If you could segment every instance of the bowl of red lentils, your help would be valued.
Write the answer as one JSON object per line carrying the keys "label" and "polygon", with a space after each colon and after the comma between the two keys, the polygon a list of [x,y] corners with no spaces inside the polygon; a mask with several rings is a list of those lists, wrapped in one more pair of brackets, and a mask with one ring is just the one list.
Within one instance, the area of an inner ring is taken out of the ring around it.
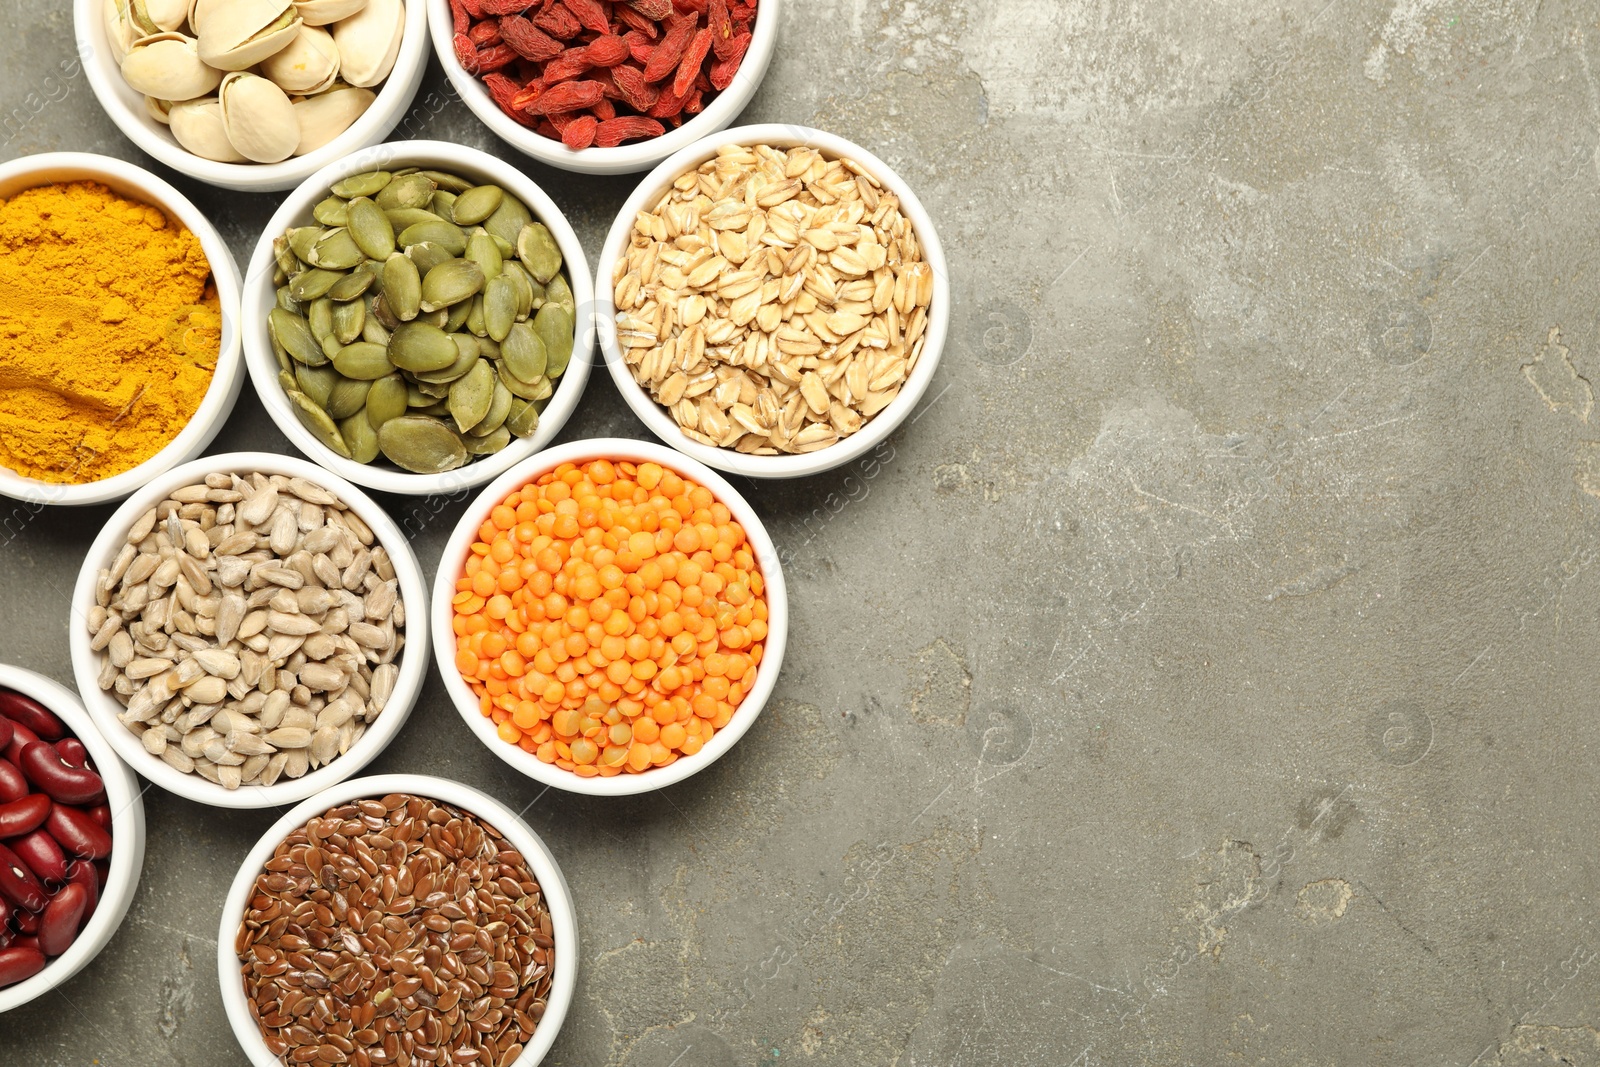
{"label": "bowl of red lentils", "polygon": [[659,445],[634,440],[598,439],[570,443],[541,453],[496,479],[470,504],[443,551],[431,610],[437,662],[451,697],[468,725],[493,753],[520,772],[548,785],[590,795],[629,796],[682,781],[723,756],[748,730],[773,692],[787,640],[787,598],[777,551],[756,512],[726,480],[705,465]]}

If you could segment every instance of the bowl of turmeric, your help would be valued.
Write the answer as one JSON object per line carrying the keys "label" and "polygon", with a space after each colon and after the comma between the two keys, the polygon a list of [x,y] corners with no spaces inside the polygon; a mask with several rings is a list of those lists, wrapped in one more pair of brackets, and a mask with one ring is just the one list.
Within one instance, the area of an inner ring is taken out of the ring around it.
{"label": "bowl of turmeric", "polygon": [[112,158],[82,152],[32,155],[0,165],[0,286],[17,297],[0,304],[0,332],[13,341],[0,372],[0,494],[37,505],[89,505],[122,499],[160,473],[200,454],[215,437],[237,400],[243,379],[239,327],[240,273],[216,228],[177,189],[146,170]]}

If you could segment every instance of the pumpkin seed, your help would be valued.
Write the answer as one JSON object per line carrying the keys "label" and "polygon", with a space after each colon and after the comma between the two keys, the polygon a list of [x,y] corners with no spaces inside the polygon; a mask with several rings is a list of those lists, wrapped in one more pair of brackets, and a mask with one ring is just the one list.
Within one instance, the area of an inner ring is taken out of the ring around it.
{"label": "pumpkin seed", "polygon": [[484,318],[484,298],[482,292],[473,298],[467,317],[463,325],[470,332],[481,339],[487,337],[487,331]]}
{"label": "pumpkin seed", "polygon": [[294,298],[286,283],[276,289],[276,306],[293,314],[302,314],[302,304]]}
{"label": "pumpkin seed", "polygon": [[338,423],[339,430],[354,461],[365,464],[373,462],[379,455],[377,431],[371,426],[365,413],[359,410]]}
{"label": "pumpkin seed", "polygon": [[550,231],[540,223],[530,222],[521,229],[516,244],[517,255],[534,279],[547,285],[558,273],[562,265],[562,255]]}
{"label": "pumpkin seed", "polygon": [[508,270],[488,281],[484,293],[483,315],[486,335],[498,342],[504,341],[517,317],[518,305],[517,287]]}
{"label": "pumpkin seed", "polygon": [[486,280],[496,277],[502,269],[503,258],[493,237],[485,233],[480,232],[469,237],[463,257],[477,264],[482,271]]}
{"label": "pumpkin seed", "polygon": [[330,196],[317,204],[313,210],[313,217],[322,225],[331,227],[348,225],[348,203],[345,199],[335,196]]}
{"label": "pumpkin seed", "polygon": [[524,439],[531,437],[536,432],[540,414],[534,403],[524,400],[513,400],[504,425],[512,435]]}
{"label": "pumpkin seed", "polygon": [[298,419],[319,443],[346,459],[351,458],[351,453],[344,441],[338,427],[323,409],[314,403],[303,393],[297,390],[288,390],[287,396]]}
{"label": "pumpkin seed", "polygon": [[423,393],[416,382],[407,381],[407,409],[419,409],[429,407],[435,402],[435,398],[430,397]]}
{"label": "pumpkin seed", "polygon": [[460,467],[467,461],[468,453],[459,435],[437,419],[418,415],[405,415],[385,421],[377,432],[379,448],[384,456],[405,470],[425,474],[440,473]]}
{"label": "pumpkin seed", "polygon": [[569,284],[564,275],[559,275],[551,280],[546,288],[545,297],[546,302],[558,304],[565,306],[569,313],[575,312],[575,300]]}
{"label": "pumpkin seed", "polygon": [[390,172],[379,170],[348,177],[334,184],[330,190],[334,195],[348,199],[359,197],[371,197],[376,195],[390,183],[392,177]]}
{"label": "pumpkin seed", "polygon": [[470,455],[479,456],[495,454],[508,446],[512,436],[506,426],[502,425],[482,436],[467,436],[464,440],[464,444]]}
{"label": "pumpkin seed", "polygon": [[476,295],[485,285],[485,273],[475,262],[467,259],[450,259],[432,268],[423,278],[421,310],[425,312],[435,311],[442,307],[451,307]]}
{"label": "pumpkin seed", "polygon": [[407,250],[413,245],[427,242],[439,245],[452,257],[459,256],[466,250],[466,235],[459,227],[442,219],[435,218],[428,222],[419,222],[407,227],[397,235],[397,246]]}
{"label": "pumpkin seed", "polygon": [[440,221],[438,217],[429,210],[417,208],[387,209],[384,214],[397,233],[412,225],[420,223]]}
{"label": "pumpkin seed", "polygon": [[542,377],[534,382],[524,382],[514,377],[503,360],[495,364],[500,384],[515,396],[526,401],[533,401],[550,396],[548,389],[541,396],[539,383],[546,382]]}
{"label": "pumpkin seed", "polygon": [[331,287],[326,295],[336,302],[344,302],[355,301],[368,291],[376,279],[376,271],[364,263]]}
{"label": "pumpkin seed", "polygon": [[573,353],[575,339],[574,334],[574,316],[568,308],[562,304],[550,303],[540,309],[533,322],[533,329],[545,346],[548,361],[545,373],[551,377],[559,376],[565,372]]}
{"label": "pumpkin seed", "polygon": [[329,365],[313,367],[298,364],[293,373],[294,382],[289,388],[297,387],[319,407],[326,407],[332,388],[340,379],[339,374]]}
{"label": "pumpkin seed", "polygon": [[339,227],[326,231],[313,246],[309,261],[314,267],[330,270],[342,271],[352,269],[364,260],[365,254],[357,244],[347,228]]}
{"label": "pumpkin seed", "polygon": [[461,301],[447,308],[447,319],[443,327],[449,333],[456,334],[462,330],[471,311],[471,301]]}
{"label": "pumpkin seed", "polygon": [[453,209],[456,198],[456,194],[443,190],[438,190],[434,195],[429,205],[429,210],[434,214],[448,221],[453,218]]}
{"label": "pumpkin seed", "polygon": [[[318,226],[292,227],[285,235],[289,246],[295,256],[301,261],[308,261],[311,249],[316,241],[322,234],[322,228]],[[286,271],[291,276],[297,273],[297,269]]]}
{"label": "pumpkin seed", "polygon": [[499,383],[496,375],[493,387],[493,394],[488,410],[481,420],[467,431],[469,436],[480,437],[491,433],[503,424],[515,399],[509,391]]}
{"label": "pumpkin seed", "polygon": [[502,343],[502,362],[513,376],[524,382],[534,382],[544,374],[547,366],[547,354],[543,341],[528,323],[515,323]]}
{"label": "pumpkin seed", "polygon": [[366,402],[370,387],[369,381],[340,378],[331,389],[327,402],[323,407],[328,416],[336,421],[346,419],[361,411]]}
{"label": "pumpkin seed", "polygon": [[355,341],[361,335],[366,319],[366,305],[358,300],[354,300],[347,302],[334,304],[332,309],[334,333],[335,338],[342,344],[348,344]]}
{"label": "pumpkin seed", "polygon": [[495,394],[496,376],[489,363],[479,358],[468,372],[453,383],[448,396],[449,409],[458,430],[463,432],[477,425],[487,415]]}
{"label": "pumpkin seed", "polygon": [[273,240],[273,251],[277,268],[286,277],[298,272],[301,268],[299,264],[298,258],[290,247],[287,235],[281,235]]}
{"label": "pumpkin seed", "polygon": [[480,352],[476,339],[465,334],[451,334],[460,354],[455,362],[439,371],[431,372],[412,372],[411,376],[419,382],[432,383],[450,383],[467,373],[480,358]]}
{"label": "pumpkin seed", "polygon": [[395,253],[385,262],[379,285],[383,298],[390,312],[397,320],[402,322],[414,319],[420,310],[421,294],[421,278],[415,263],[403,254]]}
{"label": "pumpkin seed", "polygon": [[407,407],[407,383],[401,374],[395,373],[372,382],[368,393],[365,411],[368,421],[375,430],[390,419],[405,414]]}
{"label": "pumpkin seed", "polygon": [[331,269],[308,269],[290,278],[288,285],[291,297],[299,301],[308,302],[324,296],[343,275]]}
{"label": "pumpkin seed", "polygon": [[375,199],[377,206],[385,210],[400,208],[427,208],[437,189],[436,184],[424,174],[414,173],[392,179],[377,192]]}
{"label": "pumpkin seed", "polygon": [[333,368],[345,377],[362,381],[371,381],[386,377],[396,370],[390,361],[387,347],[369,342],[360,341],[343,346],[332,358]]}
{"label": "pumpkin seed", "polygon": [[515,197],[507,193],[502,198],[500,204],[482,224],[487,232],[503,240],[513,247],[523,227],[533,221],[530,211]]}
{"label": "pumpkin seed", "polygon": [[274,342],[281,346],[295,361],[311,366],[318,366],[328,361],[305,318],[276,307],[269,313],[268,322],[269,332]]}
{"label": "pumpkin seed", "polygon": [[370,198],[361,197],[350,201],[348,211],[350,233],[357,246],[371,259],[385,261],[395,250],[395,232],[389,218]]}
{"label": "pumpkin seed", "polygon": [[325,296],[313,301],[308,311],[308,321],[312,334],[322,348],[325,355],[330,358],[340,345],[334,336],[333,315],[333,301]]}
{"label": "pumpkin seed", "polygon": [[388,351],[390,361],[401,370],[422,371],[440,370],[456,361],[459,356],[459,350],[448,334],[438,327],[415,321],[401,325],[394,333]]}
{"label": "pumpkin seed", "polygon": [[459,194],[453,205],[452,218],[455,223],[462,226],[477,225],[489,218],[499,207],[505,192],[497,186],[486,185],[472,188]]}
{"label": "pumpkin seed", "polygon": [[425,277],[431,269],[454,258],[443,246],[435,242],[421,242],[407,249],[406,254],[416,265],[421,276]]}
{"label": "pumpkin seed", "polygon": [[472,187],[472,182],[455,175],[433,170],[422,170],[420,173],[432,180],[438,189],[458,195],[465,192]]}

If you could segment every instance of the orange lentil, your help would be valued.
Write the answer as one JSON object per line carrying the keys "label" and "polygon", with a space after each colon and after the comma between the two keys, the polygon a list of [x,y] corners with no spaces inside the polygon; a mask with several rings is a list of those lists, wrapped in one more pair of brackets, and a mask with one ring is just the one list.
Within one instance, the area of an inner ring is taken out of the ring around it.
{"label": "orange lentil", "polygon": [[543,761],[585,777],[647,771],[700,751],[716,730],[726,726],[755,681],[767,631],[765,585],[744,529],[709,489],[656,464],[600,460],[581,465],[566,464],[513,492],[493,508],[470,549],[452,599],[457,668],[504,739]]}

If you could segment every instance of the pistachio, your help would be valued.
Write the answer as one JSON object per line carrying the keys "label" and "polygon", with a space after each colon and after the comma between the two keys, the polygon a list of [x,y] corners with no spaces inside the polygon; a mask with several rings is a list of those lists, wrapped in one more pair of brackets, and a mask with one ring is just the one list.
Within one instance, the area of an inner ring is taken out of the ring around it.
{"label": "pistachio", "polygon": [[239,153],[256,162],[277,162],[292,156],[299,142],[300,132],[293,106],[282,89],[267,79],[251,74],[236,71],[223,79],[219,92],[223,125],[230,142]]}
{"label": "pistachio", "polygon": [[209,65],[223,71],[243,71],[267,59],[288,46],[295,39],[302,24],[290,0],[231,0],[208,5],[199,30],[199,57]]}
{"label": "pistachio", "polygon": [[222,73],[202,61],[197,40],[178,32],[163,32],[139,38],[133,42],[121,66],[125,82],[136,92],[168,101],[185,101],[205,96],[215,90],[222,81]]}
{"label": "pistachio", "polygon": [[340,72],[346,82],[355,87],[370,87],[384,80],[393,68],[405,30],[404,6],[400,0],[370,0],[358,11],[334,24],[333,37],[340,55]]}
{"label": "pistachio", "polygon": [[159,31],[173,31],[181,29],[188,19],[189,9],[188,0],[134,0],[133,6],[139,22],[156,27]]}
{"label": "pistachio", "polygon": [[134,23],[129,0],[104,0],[102,11],[104,26],[112,54],[119,64],[131,48],[134,41],[145,35],[145,31]]}
{"label": "pistachio", "polygon": [[366,4],[368,0],[295,0],[295,9],[306,25],[313,26],[324,26],[347,18],[359,12]]}
{"label": "pistachio", "polygon": [[383,454],[398,466],[414,473],[440,473],[460,467],[466,462],[468,453],[459,435],[437,419],[420,415],[411,414],[388,420],[377,431],[379,447]]}
{"label": "pistachio", "polygon": [[294,155],[301,156],[324,146],[343,133],[364,114],[376,98],[376,94],[366,88],[338,87],[297,101],[293,105],[299,135]]}
{"label": "pistachio", "polygon": [[156,121],[165,125],[170,125],[170,111],[175,101],[158,99],[147,95],[144,101],[147,114]]}
{"label": "pistachio", "polygon": [[249,161],[235,149],[227,137],[222,120],[220,104],[215,96],[173,104],[168,113],[169,125],[174,138],[183,148],[197,156],[217,162],[232,163],[245,163]]}
{"label": "pistachio", "polygon": [[333,84],[339,73],[340,53],[331,35],[321,27],[302,24],[287,45],[260,64],[260,73],[275,82],[287,93],[308,95],[325,91]]}

